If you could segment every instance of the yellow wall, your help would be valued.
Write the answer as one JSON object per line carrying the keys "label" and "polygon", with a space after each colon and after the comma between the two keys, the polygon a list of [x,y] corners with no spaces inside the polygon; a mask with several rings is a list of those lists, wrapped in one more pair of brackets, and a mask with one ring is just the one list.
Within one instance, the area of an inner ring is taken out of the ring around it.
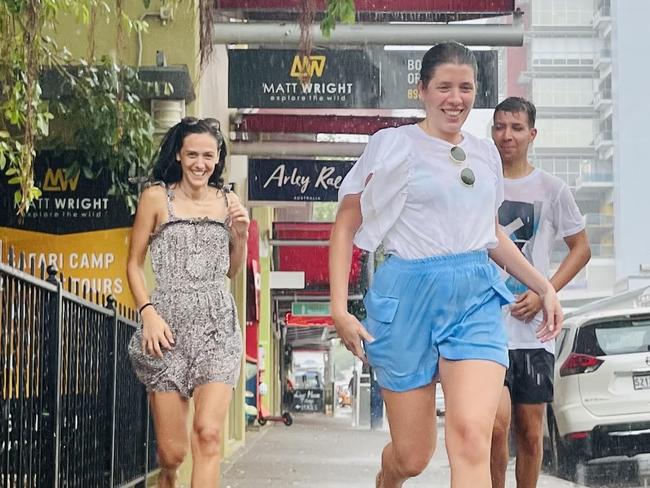
{"label": "yellow wall", "polygon": [[[194,114],[198,105],[199,41],[199,18],[195,0],[183,2],[174,11],[172,20],[163,24],[158,18],[147,16],[144,20],[149,24],[148,31],[142,34],[142,65],[156,65],[156,50],[164,50],[168,65],[187,65],[190,76],[194,83],[197,100],[187,106],[187,114]],[[75,59],[88,56],[88,26],[79,23],[71,16],[62,20],[54,35],[60,46],[66,46]],[[98,15],[95,27],[95,58],[99,59],[103,54],[116,58],[116,23],[113,12],[110,16],[110,23],[106,24],[106,14]],[[159,13],[161,8],[161,0],[153,0],[149,8],[145,9],[141,0],[123,0],[124,11],[131,19],[139,19],[147,13]],[[125,28],[123,47],[118,60],[135,67],[137,59],[137,36],[135,32],[128,32]],[[109,2],[113,8],[113,3]]]}
{"label": "yellow wall", "polygon": [[[270,283],[270,276],[272,257],[270,248],[267,256],[260,256],[261,279],[259,343],[265,349],[264,380],[269,388],[268,394],[262,398],[262,403],[265,409],[273,414],[278,414],[279,398],[281,393],[278,375],[278,369],[277,358],[279,354],[277,340],[273,337],[272,309]],[[253,217],[258,223],[260,239],[268,241],[270,236],[273,217],[273,210],[267,206],[253,209]]]}

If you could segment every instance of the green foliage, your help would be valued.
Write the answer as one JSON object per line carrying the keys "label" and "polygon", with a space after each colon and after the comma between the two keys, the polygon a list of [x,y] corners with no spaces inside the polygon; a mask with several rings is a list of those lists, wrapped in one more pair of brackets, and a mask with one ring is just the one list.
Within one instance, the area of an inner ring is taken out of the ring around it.
{"label": "green foliage", "polygon": [[320,26],[322,34],[326,37],[329,38],[331,34],[331,30],[335,29],[336,23],[341,22],[347,24],[351,24],[355,23],[355,5],[354,0],[328,0],[325,15],[321,22]]}
{"label": "green foliage", "polygon": [[[135,211],[135,196],[127,181],[148,170],[154,151],[152,117],[142,106],[139,94],[147,91],[148,84],[141,81],[133,67],[115,65],[107,58],[103,58],[99,65],[83,64],[77,67],[68,82],[69,95],[63,101],[53,104],[52,110],[55,116],[63,121],[66,128],[66,138],[74,141],[75,153],[79,156],[66,171],[68,178],[73,178],[81,171],[87,179],[96,179],[104,172],[108,172],[113,185],[107,194],[124,198],[131,211]],[[61,138],[56,145],[63,149],[68,144]]]}
{"label": "green foliage", "polygon": [[[147,27],[145,22],[128,18],[121,10],[122,0],[115,0],[115,8],[106,0],[0,0],[0,120],[0,168],[10,184],[18,187],[13,193],[18,215],[24,216],[41,193],[34,183],[34,161],[37,145],[47,137],[49,124],[55,116],[43,101],[39,75],[45,69],[58,69],[64,73],[64,66],[72,62],[69,50],[64,46],[60,47],[46,33],[56,31],[60,19],[65,15],[71,15],[80,24],[88,24],[90,33],[88,63],[93,63],[94,22],[98,15],[107,22],[114,21],[118,23],[118,34],[123,30],[145,31]],[[138,163],[135,157],[147,155],[151,152],[151,121],[134,91],[137,78],[132,70],[116,66],[104,67],[106,76],[88,67],[75,78],[73,100],[67,109],[58,106],[56,116],[79,113],[91,107],[99,114],[106,115],[107,121],[99,121],[75,132],[85,149],[94,148],[93,157],[104,158],[83,169],[87,174],[97,174],[97,164],[110,162],[109,170],[114,171],[112,191],[116,194],[127,195],[126,181],[119,178],[122,173],[130,175]]]}

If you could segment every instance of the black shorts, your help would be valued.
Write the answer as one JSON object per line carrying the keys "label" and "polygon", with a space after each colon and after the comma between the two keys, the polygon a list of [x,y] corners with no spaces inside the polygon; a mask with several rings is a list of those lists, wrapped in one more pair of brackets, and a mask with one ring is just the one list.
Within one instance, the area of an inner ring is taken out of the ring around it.
{"label": "black shorts", "polygon": [[518,349],[509,351],[510,365],[506,372],[504,384],[509,388],[512,402],[516,404],[535,404],[552,402],[554,393],[553,385],[554,367],[555,360],[554,355],[545,350],[546,349]]}

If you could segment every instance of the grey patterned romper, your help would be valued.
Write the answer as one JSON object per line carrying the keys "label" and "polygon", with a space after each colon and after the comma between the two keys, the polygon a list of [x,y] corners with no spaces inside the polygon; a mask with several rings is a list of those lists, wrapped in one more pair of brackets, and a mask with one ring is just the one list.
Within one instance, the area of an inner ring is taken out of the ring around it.
{"label": "grey patterned romper", "polygon": [[168,218],[151,236],[149,246],[156,286],[151,298],[154,308],[170,327],[175,343],[171,350],[163,350],[163,358],[142,353],[142,329],[138,329],[131,338],[128,351],[136,375],[149,391],[176,391],[188,399],[196,386],[213,382],[235,385],[239,377],[242,354],[242,341],[234,299],[224,283],[230,263],[229,244],[230,232],[223,222],[207,218],[187,219],[175,217],[172,204],[173,191],[166,187]]}

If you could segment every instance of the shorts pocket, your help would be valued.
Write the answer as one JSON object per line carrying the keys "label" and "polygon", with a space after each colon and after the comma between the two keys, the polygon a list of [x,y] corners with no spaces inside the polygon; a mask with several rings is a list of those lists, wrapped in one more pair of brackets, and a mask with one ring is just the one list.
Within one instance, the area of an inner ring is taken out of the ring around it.
{"label": "shorts pocket", "polygon": [[504,306],[514,302],[515,301],[515,297],[505,284],[504,280],[500,280],[493,283],[492,286],[493,289],[498,296],[500,300],[500,305]]}
{"label": "shorts pocket", "polygon": [[392,322],[396,314],[399,303],[399,299],[395,297],[384,296],[379,294],[372,289],[369,289],[363,301],[367,312],[368,317],[379,322],[386,323]]}

